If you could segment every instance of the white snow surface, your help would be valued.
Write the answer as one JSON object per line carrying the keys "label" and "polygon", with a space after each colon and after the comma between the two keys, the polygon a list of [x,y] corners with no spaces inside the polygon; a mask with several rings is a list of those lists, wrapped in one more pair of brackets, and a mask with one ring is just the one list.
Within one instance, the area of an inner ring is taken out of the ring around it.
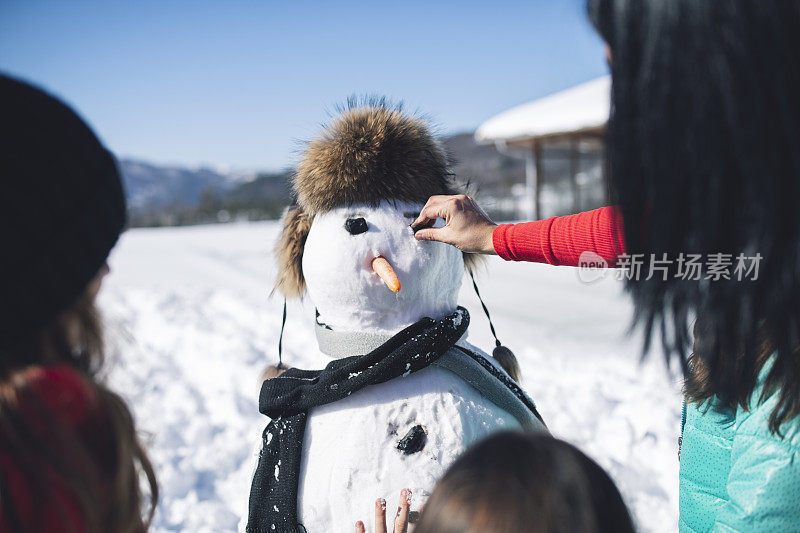
{"label": "white snow surface", "polygon": [[476,142],[487,144],[500,141],[511,141],[591,129],[604,126],[609,118],[611,77],[604,76],[531,102],[514,107],[491,118],[479,126],[475,133]]}
{"label": "white snow surface", "polygon": [[[266,364],[276,361],[283,301],[269,297],[276,270],[270,252],[279,228],[274,222],[184,228],[142,229],[126,231],[110,259],[112,271],[99,298],[112,334],[109,383],[129,401],[158,473],[162,493],[153,531],[236,531],[246,509],[251,477],[266,418],[257,412],[259,375]],[[589,285],[580,282],[574,269],[502,261],[493,256],[478,281],[502,341],[516,353],[523,371],[522,383],[538,407],[553,434],[575,444],[601,464],[616,481],[642,531],[675,531],[677,526],[677,437],[679,432],[681,396],[678,377],[668,373],[658,352],[640,364],[640,338],[626,334],[633,308],[612,276]],[[313,332],[314,309],[310,303],[290,303],[284,342],[284,358],[291,366],[320,369],[328,360],[318,352]],[[493,346],[487,322],[469,283],[464,282],[458,302],[471,311],[470,342],[487,350]],[[367,509],[377,496],[353,491],[352,498],[367,500]]]}

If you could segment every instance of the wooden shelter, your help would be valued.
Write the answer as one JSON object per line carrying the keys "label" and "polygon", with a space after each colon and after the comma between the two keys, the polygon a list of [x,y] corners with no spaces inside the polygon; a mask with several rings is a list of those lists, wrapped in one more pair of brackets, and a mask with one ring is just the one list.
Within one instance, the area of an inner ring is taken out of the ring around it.
{"label": "wooden shelter", "polygon": [[[605,76],[508,110],[486,121],[476,130],[475,139],[479,144],[493,144],[503,153],[526,157],[526,209],[524,214],[528,219],[535,220],[554,214],[566,214],[592,208],[607,203],[607,172],[603,163],[604,135],[610,108],[610,76]],[[559,183],[552,196],[559,206],[546,213],[542,206],[543,186],[548,180],[548,166],[559,168]],[[592,182],[590,199],[581,191],[587,179]],[[589,179],[582,167],[590,158],[592,162],[592,175]],[[571,196],[571,201],[565,203],[566,196]],[[567,190],[562,182],[568,182]]]}

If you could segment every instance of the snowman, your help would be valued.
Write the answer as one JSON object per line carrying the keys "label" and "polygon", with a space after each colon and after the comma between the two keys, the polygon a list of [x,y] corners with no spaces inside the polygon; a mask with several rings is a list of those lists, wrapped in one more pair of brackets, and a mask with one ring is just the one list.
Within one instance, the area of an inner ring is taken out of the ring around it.
{"label": "snowman", "polygon": [[422,120],[381,103],[349,106],[306,146],[293,181],[297,204],[286,212],[276,252],[280,266],[276,289],[289,299],[308,295],[316,308],[315,333],[320,351],[332,360],[325,369],[311,371],[292,369],[263,383],[259,409],[271,419],[263,435],[262,448],[251,491],[247,532],[352,532],[355,521],[373,516],[376,497],[394,501],[404,487],[412,490],[412,511],[418,511],[447,467],[473,442],[504,429],[547,431],[532,402],[495,359],[466,341],[470,314],[456,303],[464,272],[476,259],[446,244],[416,240],[410,227],[430,195],[456,193],[445,153]]}

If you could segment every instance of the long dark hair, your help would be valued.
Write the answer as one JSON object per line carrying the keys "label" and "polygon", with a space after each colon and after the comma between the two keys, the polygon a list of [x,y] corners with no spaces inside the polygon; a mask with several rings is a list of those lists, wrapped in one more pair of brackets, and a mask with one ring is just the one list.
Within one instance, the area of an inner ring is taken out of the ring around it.
{"label": "long dark hair", "polygon": [[[606,136],[612,200],[622,208],[628,253],[662,256],[665,252],[673,261],[669,277],[632,280],[626,285],[635,302],[637,324],[644,326],[648,345],[653,332],[659,332],[668,358],[676,355],[686,371],[690,343],[689,326],[695,315],[701,323],[686,390],[694,401],[716,396],[726,407],[748,407],[762,367],[775,353],[761,399],[778,391],[779,399],[770,419],[771,430],[778,431],[781,423],[800,414],[800,360],[794,351],[800,346],[800,96],[800,2],[793,0],[588,0],[589,15],[611,49],[612,111]],[[676,278],[678,254],[731,254],[731,280],[695,281]],[[741,253],[748,268],[758,265],[757,280],[753,271],[741,281],[733,273]]]}
{"label": "long dark hair", "polygon": [[630,533],[634,531],[630,516],[617,488],[602,468],[572,445],[545,434],[526,434],[508,431],[495,434],[478,443],[457,459],[440,480],[425,506],[414,533],[516,533],[522,531],[534,533],[591,533],[598,532]]}
{"label": "long dark hair", "polygon": [[[66,517],[64,494],[55,493],[62,490],[78,507],[83,528],[86,532],[140,533],[149,527],[159,495],[153,467],[137,437],[131,413],[121,397],[107,388],[98,377],[104,363],[103,330],[92,293],[87,292],[72,306],[36,333],[0,346],[0,441],[3,451],[11,456],[26,481],[30,499],[38,505],[52,506],[53,512]],[[80,376],[96,399],[100,428],[87,438],[48,411],[31,385],[38,369],[68,364]],[[18,504],[9,493],[0,496],[0,514],[14,530],[44,530],[46,511],[35,512],[33,525],[20,517]],[[35,421],[29,418],[23,406],[37,413]],[[67,531],[77,526],[67,522],[61,525]],[[45,440],[42,435],[42,427],[48,428]]]}

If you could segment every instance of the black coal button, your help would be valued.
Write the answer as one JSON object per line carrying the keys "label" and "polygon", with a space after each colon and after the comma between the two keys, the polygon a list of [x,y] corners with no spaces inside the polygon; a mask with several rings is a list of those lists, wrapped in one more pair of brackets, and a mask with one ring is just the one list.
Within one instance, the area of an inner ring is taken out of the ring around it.
{"label": "black coal button", "polygon": [[426,443],[427,437],[425,429],[420,425],[416,425],[409,430],[409,432],[399,441],[397,448],[405,454],[408,455],[416,453],[422,450]]}

